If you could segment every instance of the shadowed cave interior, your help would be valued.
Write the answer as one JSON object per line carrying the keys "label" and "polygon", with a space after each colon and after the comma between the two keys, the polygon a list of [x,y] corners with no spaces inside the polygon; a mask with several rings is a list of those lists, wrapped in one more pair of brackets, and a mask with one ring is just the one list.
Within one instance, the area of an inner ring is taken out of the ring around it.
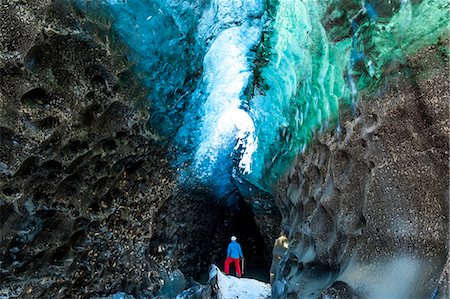
{"label": "shadowed cave interior", "polygon": [[[262,237],[259,229],[255,222],[253,213],[249,205],[241,197],[235,205],[226,209],[223,216],[224,220],[223,225],[223,229],[214,238],[216,246],[221,249],[222,256],[215,258],[211,261],[221,268],[223,268],[223,263],[226,256],[226,250],[231,236],[235,235],[238,239],[237,242],[240,243],[245,259],[245,272],[243,277],[249,277],[268,282],[269,278],[270,261],[271,257],[267,255],[268,250],[270,252],[271,248],[267,248]],[[230,268],[230,274],[235,275],[234,264]]]}

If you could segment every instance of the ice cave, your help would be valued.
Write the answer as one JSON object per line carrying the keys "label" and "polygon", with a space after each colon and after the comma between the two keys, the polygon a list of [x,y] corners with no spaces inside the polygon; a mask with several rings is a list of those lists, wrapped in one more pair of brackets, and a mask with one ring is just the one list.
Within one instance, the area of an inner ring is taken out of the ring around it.
{"label": "ice cave", "polygon": [[450,246],[449,219],[449,99],[450,1],[444,0],[54,0],[0,0],[0,299],[25,298],[88,298],[229,299],[286,298],[357,299],[449,298]]}

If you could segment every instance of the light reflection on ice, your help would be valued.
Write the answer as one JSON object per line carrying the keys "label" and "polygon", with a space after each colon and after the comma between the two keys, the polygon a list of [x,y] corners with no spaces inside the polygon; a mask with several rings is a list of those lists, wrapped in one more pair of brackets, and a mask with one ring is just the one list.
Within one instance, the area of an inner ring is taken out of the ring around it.
{"label": "light reflection on ice", "polygon": [[[243,171],[245,173],[251,173],[251,157],[257,146],[254,132],[255,132],[253,121],[247,113],[241,109],[235,108],[230,108],[221,115],[211,128],[205,128],[208,132],[207,137],[201,145],[197,152],[196,157],[197,164],[201,164],[206,155],[212,163],[216,163],[220,162],[220,149],[225,148],[231,142],[237,142],[233,150],[245,149],[239,162],[239,166]],[[212,173],[207,173],[207,175],[212,175]]]}
{"label": "light reflection on ice", "polygon": [[[259,41],[261,31],[259,26],[245,25],[224,30],[216,39],[211,46],[204,59],[204,73],[203,80],[206,84],[206,91],[209,95],[202,108],[203,122],[200,138],[201,142],[195,156],[197,169],[201,170],[200,176],[212,176],[213,169],[217,169],[215,164],[219,163],[224,154],[221,149],[228,148],[230,144],[234,144],[234,150],[242,149],[244,151],[239,162],[239,166],[243,173],[251,173],[251,157],[256,148],[255,128],[252,120],[248,113],[241,108],[241,95],[249,81],[252,74],[250,63],[254,57],[254,53],[249,49]],[[205,159],[210,162],[203,168]]]}

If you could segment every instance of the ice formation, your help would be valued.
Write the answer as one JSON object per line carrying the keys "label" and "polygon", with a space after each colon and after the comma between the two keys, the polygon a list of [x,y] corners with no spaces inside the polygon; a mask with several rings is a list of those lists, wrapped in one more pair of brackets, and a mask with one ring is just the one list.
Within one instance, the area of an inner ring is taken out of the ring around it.
{"label": "ice formation", "polygon": [[[281,0],[277,2],[216,0],[209,3],[198,1],[107,0],[92,3],[80,1],[80,5],[86,10],[112,15],[112,26],[119,39],[130,48],[129,59],[149,90],[152,115],[149,121],[150,128],[162,137],[174,141],[178,157],[175,165],[192,165],[185,177],[196,177],[205,184],[213,184],[219,177],[222,190],[217,195],[221,197],[231,190],[233,171],[259,187],[270,191],[269,186],[283,173],[296,154],[305,150],[317,131],[338,126],[339,115],[343,109],[352,109],[359,93],[377,86],[387,62],[397,60],[437,40],[446,29],[448,4],[445,0],[413,2],[407,0],[384,3],[365,1],[360,3]],[[237,153],[240,161],[232,162]]]}

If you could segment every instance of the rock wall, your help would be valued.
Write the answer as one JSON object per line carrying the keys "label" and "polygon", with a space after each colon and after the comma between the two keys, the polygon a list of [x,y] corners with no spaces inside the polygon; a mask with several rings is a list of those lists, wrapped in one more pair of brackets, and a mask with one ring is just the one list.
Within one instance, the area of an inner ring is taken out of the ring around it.
{"label": "rock wall", "polygon": [[336,130],[320,134],[309,150],[303,155],[298,156],[294,166],[278,183],[276,200],[283,216],[283,221],[289,223],[290,228],[288,253],[280,264],[274,291],[276,297],[293,298],[316,298],[320,296],[330,298],[431,298],[436,290],[448,253],[448,185],[449,179],[448,168],[449,100],[448,59],[444,49],[446,42],[438,44],[406,58],[404,62],[392,65],[385,74],[387,87],[374,96],[363,94],[354,115],[341,115],[340,127]]}
{"label": "rock wall", "polygon": [[[165,241],[156,236],[163,224],[157,221],[159,212],[170,213],[180,207],[180,200],[173,200],[175,181],[164,148],[147,126],[146,94],[130,70],[130,65],[121,53],[121,46],[115,42],[108,23],[89,18],[65,1],[2,1],[0,12],[1,27],[0,46],[0,296],[32,298],[81,297],[107,294],[119,291],[135,294],[155,295],[166,272],[180,265],[177,261],[163,262],[169,255],[152,255],[153,250]],[[189,213],[183,220],[191,223],[193,215]],[[185,240],[191,240],[189,232]]]}

